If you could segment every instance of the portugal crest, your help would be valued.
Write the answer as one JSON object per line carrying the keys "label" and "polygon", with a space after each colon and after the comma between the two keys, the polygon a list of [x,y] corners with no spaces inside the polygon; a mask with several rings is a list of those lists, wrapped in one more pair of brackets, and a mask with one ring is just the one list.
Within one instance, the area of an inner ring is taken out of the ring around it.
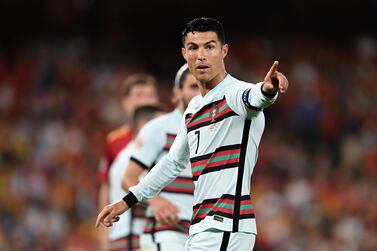
{"label": "portugal crest", "polygon": [[211,122],[215,122],[216,116],[217,112],[218,114],[218,109],[216,105],[214,103],[211,108]]}

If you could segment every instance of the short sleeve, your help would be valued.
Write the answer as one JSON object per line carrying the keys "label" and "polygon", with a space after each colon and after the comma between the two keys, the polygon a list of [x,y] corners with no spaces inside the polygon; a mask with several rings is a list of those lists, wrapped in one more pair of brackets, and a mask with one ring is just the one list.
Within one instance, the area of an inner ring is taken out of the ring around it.
{"label": "short sleeve", "polygon": [[151,169],[153,164],[156,162],[158,157],[163,149],[165,143],[165,139],[164,130],[161,129],[154,119],[143,127],[140,131],[135,140],[135,146],[132,152],[131,151],[131,156],[130,160],[135,162],[145,169],[147,170]]}

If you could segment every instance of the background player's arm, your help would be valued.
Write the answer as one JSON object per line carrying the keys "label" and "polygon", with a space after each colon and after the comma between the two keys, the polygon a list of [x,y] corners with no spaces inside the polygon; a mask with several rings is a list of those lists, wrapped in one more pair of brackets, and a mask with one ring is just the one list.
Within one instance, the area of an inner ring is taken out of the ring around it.
{"label": "background player's arm", "polygon": [[129,188],[138,184],[140,176],[145,172],[145,169],[143,168],[133,160],[130,160],[125,170],[122,181],[122,188],[126,191],[128,191]]}

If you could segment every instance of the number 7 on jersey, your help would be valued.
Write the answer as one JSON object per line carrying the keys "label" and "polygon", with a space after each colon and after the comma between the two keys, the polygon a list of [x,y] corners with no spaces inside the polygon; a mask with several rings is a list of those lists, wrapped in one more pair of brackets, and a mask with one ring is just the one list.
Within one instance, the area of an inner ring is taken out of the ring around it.
{"label": "number 7 on jersey", "polygon": [[199,130],[195,132],[195,135],[197,135],[197,145],[196,149],[195,154],[197,154],[199,146],[200,136],[200,131]]}

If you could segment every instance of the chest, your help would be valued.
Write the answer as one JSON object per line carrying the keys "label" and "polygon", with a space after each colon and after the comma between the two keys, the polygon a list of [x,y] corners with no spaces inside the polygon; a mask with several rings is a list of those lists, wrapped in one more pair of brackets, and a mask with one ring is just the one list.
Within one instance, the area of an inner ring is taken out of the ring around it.
{"label": "chest", "polygon": [[239,144],[241,140],[240,136],[245,120],[236,114],[228,105],[225,98],[218,99],[208,103],[191,112],[186,114],[185,120],[187,131],[189,150],[190,148],[190,158],[199,156],[213,152],[220,147],[235,144]]}

